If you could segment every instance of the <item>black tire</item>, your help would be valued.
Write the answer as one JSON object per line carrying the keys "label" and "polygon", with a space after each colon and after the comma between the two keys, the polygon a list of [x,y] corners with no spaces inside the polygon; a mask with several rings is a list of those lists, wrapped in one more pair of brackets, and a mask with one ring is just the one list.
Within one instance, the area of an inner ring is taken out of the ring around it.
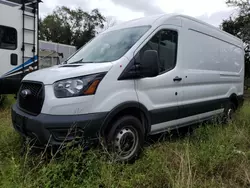
{"label": "black tire", "polygon": [[114,153],[114,160],[120,162],[133,162],[138,158],[143,146],[144,142],[145,133],[142,123],[138,119],[133,116],[123,116],[114,122],[111,129],[108,134],[106,140],[107,140],[107,144],[108,150],[112,152],[113,155]]}
{"label": "black tire", "polygon": [[5,96],[0,94],[0,107],[3,103],[5,98]]}
{"label": "black tire", "polygon": [[224,111],[224,114],[223,119],[224,123],[228,123],[232,121],[233,120],[236,109],[235,104],[230,101],[230,103],[229,101]]}

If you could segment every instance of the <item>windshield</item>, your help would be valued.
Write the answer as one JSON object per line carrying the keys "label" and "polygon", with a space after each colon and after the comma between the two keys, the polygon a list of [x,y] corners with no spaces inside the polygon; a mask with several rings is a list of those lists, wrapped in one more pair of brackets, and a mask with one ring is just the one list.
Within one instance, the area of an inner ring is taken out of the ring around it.
{"label": "windshield", "polygon": [[123,29],[109,32],[101,34],[95,38],[81,49],[66,62],[68,63],[92,63],[109,62],[117,60],[121,58],[139,39],[147,32],[150,27],[151,26],[142,26],[140,27],[136,27]]}

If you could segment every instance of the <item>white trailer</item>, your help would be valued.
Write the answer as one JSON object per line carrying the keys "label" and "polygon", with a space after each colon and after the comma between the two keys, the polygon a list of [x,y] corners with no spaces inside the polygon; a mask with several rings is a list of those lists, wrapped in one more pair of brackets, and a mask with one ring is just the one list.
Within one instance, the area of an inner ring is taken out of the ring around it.
{"label": "white trailer", "polygon": [[8,94],[17,93],[22,79],[30,70],[36,70],[38,67],[38,39],[38,16],[39,4],[40,0],[0,0],[0,55],[1,59],[0,70],[0,94]]}
{"label": "white trailer", "polygon": [[39,69],[41,69],[49,67],[60,64],[62,62],[66,61],[69,56],[76,52],[77,48],[74,46],[57,43],[39,40]]}
{"label": "white trailer", "polygon": [[1,59],[0,68],[0,105],[3,99],[2,94],[16,94],[19,89],[21,81],[29,72],[59,64],[67,59],[71,55],[76,52],[76,47],[74,46],[67,45],[43,41],[38,41],[38,29],[39,7],[40,0],[0,0],[0,55]]}

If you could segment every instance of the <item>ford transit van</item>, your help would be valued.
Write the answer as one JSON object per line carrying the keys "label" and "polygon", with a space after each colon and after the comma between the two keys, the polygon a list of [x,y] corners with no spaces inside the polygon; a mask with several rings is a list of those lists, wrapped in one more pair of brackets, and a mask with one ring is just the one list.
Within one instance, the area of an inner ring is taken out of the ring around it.
{"label": "ford transit van", "polygon": [[243,99],[244,77],[244,48],[241,40],[210,25],[191,17],[180,15],[159,15],[130,21],[113,27],[100,34],[69,58],[64,64],[30,73],[23,79],[16,104],[12,108],[12,117],[14,128],[21,134],[26,137],[36,138],[41,144],[58,145],[75,140],[82,142],[91,143],[102,139],[108,148],[115,152],[121,161],[129,161],[135,158],[140,152],[147,136],[210,119],[218,115],[230,119],[235,111],[242,105]]}

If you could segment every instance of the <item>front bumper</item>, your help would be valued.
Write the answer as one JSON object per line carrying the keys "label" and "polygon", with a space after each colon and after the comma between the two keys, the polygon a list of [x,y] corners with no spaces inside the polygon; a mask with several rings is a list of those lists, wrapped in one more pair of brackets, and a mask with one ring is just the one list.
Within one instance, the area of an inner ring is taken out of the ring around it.
{"label": "front bumper", "polygon": [[12,106],[12,122],[15,129],[17,131],[22,135],[29,138],[35,139],[42,145],[47,145],[47,144],[52,146],[61,145],[62,143],[66,143],[70,141],[75,141],[88,142],[86,143],[98,141],[98,138],[102,123],[106,117],[107,113],[100,113],[81,115],[73,115],[65,116],[41,114],[37,116],[30,115],[26,113],[19,109],[16,104]]}

